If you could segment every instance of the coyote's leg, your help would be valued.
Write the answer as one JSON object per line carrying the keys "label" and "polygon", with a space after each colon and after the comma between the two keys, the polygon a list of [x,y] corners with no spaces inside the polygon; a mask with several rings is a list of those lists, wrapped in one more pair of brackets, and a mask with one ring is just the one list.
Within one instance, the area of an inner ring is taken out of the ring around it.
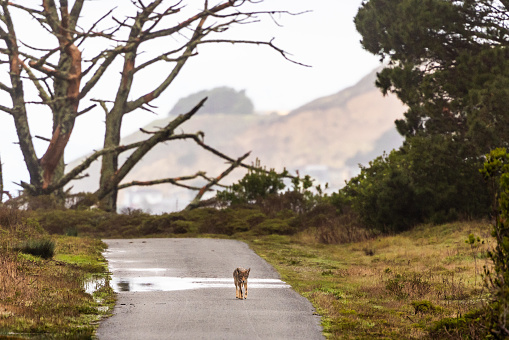
{"label": "coyote's leg", "polygon": [[247,282],[245,282],[244,285],[244,289],[245,293],[244,295],[244,299],[247,299],[248,293]]}

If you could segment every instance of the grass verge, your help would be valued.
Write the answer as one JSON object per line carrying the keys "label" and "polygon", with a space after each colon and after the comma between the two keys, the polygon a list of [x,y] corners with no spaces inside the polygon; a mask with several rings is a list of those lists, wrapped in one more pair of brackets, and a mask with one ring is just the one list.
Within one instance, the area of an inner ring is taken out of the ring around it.
{"label": "grass verge", "polygon": [[[329,339],[360,339],[383,338],[414,339],[430,337],[430,330],[442,320],[448,318],[457,318],[481,306],[486,296],[481,276],[482,266],[486,264],[485,255],[490,240],[488,224],[480,222],[458,223],[437,226],[425,225],[395,236],[378,237],[368,241],[339,245],[317,244],[308,232],[290,236],[275,236],[249,237],[245,239],[256,252],[274,266],[286,281],[297,291],[311,301],[322,318],[324,333]],[[466,242],[470,233],[479,236],[482,241],[473,245]]]}
{"label": "grass verge", "polygon": [[[114,293],[106,284],[100,285],[94,290],[90,290],[91,295],[85,291],[85,282],[106,282],[105,265],[101,252],[105,246],[100,240],[65,236],[49,236],[34,222],[21,218],[14,224],[0,227],[1,240],[0,245],[0,266],[2,270],[0,277],[0,336],[14,336],[24,338],[51,339],[91,339],[100,319],[111,312],[115,301]],[[47,259],[20,251],[19,245],[26,239],[38,239],[51,240],[55,245],[53,257]]]}

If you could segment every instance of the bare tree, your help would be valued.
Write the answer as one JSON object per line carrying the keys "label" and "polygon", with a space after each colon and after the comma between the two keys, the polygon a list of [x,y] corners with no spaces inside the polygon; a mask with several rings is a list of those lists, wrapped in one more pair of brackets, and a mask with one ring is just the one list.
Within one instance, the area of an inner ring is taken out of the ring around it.
{"label": "bare tree", "polygon": [[[133,15],[118,19],[113,8],[108,13],[100,13],[98,18],[86,27],[81,26],[82,11],[89,1],[76,0],[70,5],[67,0],[40,0],[40,5],[31,7],[23,1],[0,1],[1,12],[0,37],[4,45],[0,52],[6,58],[1,61],[9,75],[10,85],[0,82],[0,89],[10,96],[12,103],[11,107],[0,105],[0,109],[13,117],[19,139],[19,143],[30,177],[30,183],[20,183],[26,193],[33,195],[43,195],[60,191],[72,180],[79,178],[93,161],[102,159],[100,187],[94,194],[104,210],[116,210],[117,190],[132,185],[146,185],[166,182],[184,186],[181,182],[198,176],[208,180],[207,189],[219,180],[207,178],[203,173],[174,179],[160,179],[142,184],[135,182],[120,186],[123,179],[148,151],[160,142],[177,139],[189,139],[220,157],[227,159],[234,167],[242,165],[243,158],[233,159],[206,145],[201,132],[193,134],[175,134],[176,128],[195,114],[203,104],[203,100],[193,110],[179,116],[158,131],[148,133],[147,140],[129,145],[120,145],[120,132],[124,116],[136,110],[154,111],[152,102],[162,94],[175,79],[188,60],[197,56],[197,46],[204,44],[252,44],[266,46],[290,60],[286,52],[270,41],[223,38],[223,33],[234,26],[255,22],[262,16],[272,16],[276,13],[292,13],[252,10],[264,0],[226,0],[213,5],[205,0],[201,9],[183,19],[179,16],[185,7],[183,1],[132,0]],[[79,165],[65,174],[63,155],[78,116],[99,108],[104,111],[106,127],[103,148],[93,153]],[[36,154],[28,121],[27,109],[36,105],[48,108],[52,112],[53,124],[51,138],[39,137],[50,142],[40,160]],[[54,39],[41,41],[38,46],[31,46],[19,40],[16,33],[18,15],[30,15],[38,24],[39,29]],[[131,88],[141,74],[148,74],[153,67],[165,63],[165,75],[143,95],[136,97]],[[121,64],[120,77],[114,97],[92,97],[92,91],[104,79],[118,73]],[[39,98],[26,98],[24,87],[34,85]],[[82,58],[86,48],[93,50],[98,45],[109,45],[87,58]],[[165,51],[154,53],[149,47],[160,41],[159,46],[169,46]],[[128,150],[132,152],[124,163],[119,164],[119,154]],[[168,45],[169,37],[173,43]]]}

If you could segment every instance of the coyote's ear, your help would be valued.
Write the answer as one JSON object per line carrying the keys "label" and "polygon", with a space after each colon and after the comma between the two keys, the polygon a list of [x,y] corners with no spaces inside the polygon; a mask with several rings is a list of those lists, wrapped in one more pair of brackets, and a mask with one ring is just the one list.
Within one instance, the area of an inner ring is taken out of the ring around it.
{"label": "coyote's ear", "polygon": [[250,268],[248,268],[247,272],[249,275],[250,272]]}

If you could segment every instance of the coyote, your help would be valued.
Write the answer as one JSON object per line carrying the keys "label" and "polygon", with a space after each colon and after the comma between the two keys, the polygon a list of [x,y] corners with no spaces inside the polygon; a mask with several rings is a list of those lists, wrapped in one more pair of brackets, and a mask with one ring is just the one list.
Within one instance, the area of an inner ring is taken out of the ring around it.
{"label": "coyote", "polygon": [[[250,272],[250,268],[246,270],[246,269],[240,267],[236,269],[235,269],[233,273],[233,276],[236,289],[236,298],[241,299],[246,299],[248,294],[247,284],[247,280]],[[244,288],[244,292],[243,294],[242,285]]]}

